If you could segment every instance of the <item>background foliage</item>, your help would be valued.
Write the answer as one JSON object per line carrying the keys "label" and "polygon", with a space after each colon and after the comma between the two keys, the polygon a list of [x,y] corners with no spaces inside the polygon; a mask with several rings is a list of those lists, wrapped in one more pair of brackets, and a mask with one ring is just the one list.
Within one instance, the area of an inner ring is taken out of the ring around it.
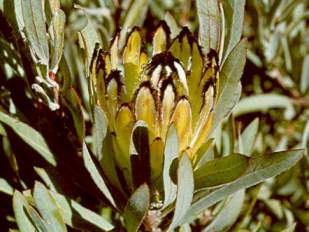
{"label": "background foliage", "polygon": [[[163,19],[170,28],[172,38],[176,37],[184,25],[198,37],[198,33],[217,33],[202,23],[203,3],[211,7],[215,0],[199,1],[167,0],[148,1],[76,0],[49,1],[44,5],[45,19],[42,14],[42,5],[34,0],[0,0],[0,122],[0,166],[0,212],[1,230],[8,230],[33,231],[33,224],[24,221],[22,229],[18,218],[30,217],[39,227],[40,231],[50,231],[45,227],[44,220],[52,222],[52,231],[65,231],[64,224],[69,225],[69,231],[82,230],[89,231],[116,230],[129,222],[139,224],[139,212],[133,213],[136,199],[142,199],[149,190],[143,184],[134,192],[124,210],[125,220],[105,203],[111,200],[103,187],[97,188],[102,173],[92,161],[93,155],[89,153],[84,141],[93,149],[93,123],[87,77],[96,42],[106,49],[120,26],[119,46],[124,48],[126,41],[125,31],[140,25],[146,51],[150,53],[153,33]],[[224,31],[231,39],[220,56],[223,62],[239,39],[237,29],[241,30],[248,43],[247,61],[242,79],[242,97],[231,116],[215,131],[215,140],[209,157],[219,157],[233,153],[243,153],[252,156],[290,149],[305,148],[305,156],[292,168],[276,177],[249,188],[245,191],[239,191],[215,205],[206,201],[202,206],[211,206],[190,225],[184,224],[179,231],[241,231],[309,231],[309,160],[308,156],[309,142],[309,58],[308,2],[304,0],[247,0],[222,1],[226,16],[224,23],[235,30]],[[286,168],[297,162],[286,153],[275,160],[280,165],[267,169],[269,177],[281,172],[281,161]],[[244,26],[237,25],[239,10],[245,5]],[[221,41],[216,41],[216,35],[212,34],[208,41],[199,42],[214,47]],[[218,27],[217,19],[211,17],[213,27]],[[19,120],[9,117],[6,113],[17,116]],[[95,176],[89,174],[88,169],[94,170]],[[233,162],[227,160],[228,165],[233,168]],[[225,176],[236,173],[228,170]],[[22,14],[32,10],[33,15]],[[182,165],[187,165],[185,159],[181,159]],[[18,190],[11,200],[14,189]],[[210,47],[203,46],[206,53]],[[245,185],[240,178],[239,185]],[[216,192],[214,199],[220,195]],[[234,157],[227,156],[236,162]]]}

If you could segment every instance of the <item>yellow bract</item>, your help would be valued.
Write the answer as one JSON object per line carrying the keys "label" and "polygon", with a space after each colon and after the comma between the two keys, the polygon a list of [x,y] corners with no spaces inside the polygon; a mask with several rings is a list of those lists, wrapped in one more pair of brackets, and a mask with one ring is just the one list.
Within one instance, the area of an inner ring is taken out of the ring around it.
{"label": "yellow bract", "polygon": [[[217,54],[212,50],[207,56],[203,55],[197,42],[189,30],[185,29],[169,44],[169,33],[167,27],[162,23],[153,34],[153,44],[152,55],[149,59],[144,49],[140,31],[136,28],[130,33],[123,51],[118,51],[118,36],[115,37],[109,51],[98,50],[95,54],[91,71],[91,82],[97,98],[96,104],[100,104],[108,119],[110,132],[114,135],[113,143],[116,161],[120,167],[130,171],[130,146],[133,128],[138,121],[144,121],[148,129],[148,140],[150,154],[151,178],[156,180],[161,173],[164,157],[164,148],[169,128],[173,124],[177,131],[179,155],[186,152],[194,163],[196,153],[208,138],[208,134],[212,126],[213,111],[218,83],[218,73]],[[122,62],[117,58],[123,56]]]}

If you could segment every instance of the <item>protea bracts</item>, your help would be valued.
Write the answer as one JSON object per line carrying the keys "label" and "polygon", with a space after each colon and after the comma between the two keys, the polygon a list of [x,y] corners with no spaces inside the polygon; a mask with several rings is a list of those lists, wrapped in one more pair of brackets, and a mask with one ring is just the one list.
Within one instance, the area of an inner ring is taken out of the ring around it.
{"label": "protea bracts", "polygon": [[[163,177],[166,171],[165,166],[169,167],[174,159],[181,157],[185,154],[191,161],[193,168],[198,162],[200,157],[199,150],[204,144],[204,153],[207,139],[212,128],[213,115],[220,78],[217,53],[213,49],[205,56],[193,34],[186,27],[172,42],[169,36],[169,29],[163,21],[153,34],[152,55],[148,55],[143,46],[143,40],[139,29],[135,28],[129,33],[124,49],[120,49],[118,43],[120,36],[116,35],[113,39],[109,50],[96,49],[90,66],[90,81],[89,86],[94,114],[94,123],[102,123],[102,116],[109,127],[105,139],[110,145],[110,152],[97,150],[97,155],[101,162],[104,169],[114,163],[118,174],[112,175],[110,171],[105,173],[109,182],[121,192],[131,192],[143,183],[147,183],[151,188],[154,201],[153,205],[161,207],[162,201],[166,207],[173,202],[175,198],[167,199],[168,193],[164,193],[166,182]],[[174,152],[170,158],[165,157],[167,150]],[[177,139],[170,139],[175,132]],[[168,140],[172,140],[172,144],[168,144]],[[101,149],[98,145],[96,149]]]}

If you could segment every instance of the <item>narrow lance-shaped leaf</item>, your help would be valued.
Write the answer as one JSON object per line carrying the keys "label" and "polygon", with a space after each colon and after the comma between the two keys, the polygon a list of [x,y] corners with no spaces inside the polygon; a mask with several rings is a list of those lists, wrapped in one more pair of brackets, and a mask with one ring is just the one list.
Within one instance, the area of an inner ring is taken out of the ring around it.
{"label": "narrow lance-shaped leaf", "polygon": [[88,18],[88,22],[86,27],[82,29],[80,33],[81,37],[81,46],[84,50],[85,48],[86,60],[86,73],[87,77],[89,73],[89,67],[92,59],[93,53],[93,52],[95,49],[96,43],[101,43],[101,41],[93,24],[93,23],[89,17]]}
{"label": "narrow lance-shaped leaf", "polygon": [[0,178],[0,192],[10,195],[13,195],[13,187],[6,181],[8,180],[2,179],[4,178]]}
{"label": "narrow lance-shaped leaf", "polygon": [[247,167],[248,163],[248,159],[246,156],[238,154],[232,154],[227,156],[209,161],[197,169],[194,173],[194,177],[196,189],[204,188],[208,187],[212,187],[228,183],[240,177],[245,171]]}
{"label": "narrow lance-shaped leaf", "polygon": [[126,14],[124,21],[122,25],[123,30],[121,31],[119,45],[120,49],[122,49],[124,45],[125,41],[126,34],[128,29],[139,24],[141,22],[143,22],[143,17],[145,17],[147,9],[148,9],[149,1],[150,0],[141,0],[137,1],[132,1],[132,4]]}
{"label": "narrow lance-shaped leaf", "polygon": [[133,193],[129,199],[127,204],[124,210],[124,217],[126,228],[128,232],[137,232],[142,222],[145,217],[149,207],[150,195],[149,189],[147,185],[143,184]]}
{"label": "narrow lance-shaped leaf", "polygon": [[221,35],[221,29],[220,14],[219,1],[215,0],[197,0],[196,2],[198,18],[199,22],[199,43],[202,47],[206,55],[210,50],[210,49],[214,49],[217,50],[219,46]]}
{"label": "narrow lance-shaped leaf", "polygon": [[41,134],[33,128],[22,122],[17,120],[2,112],[0,112],[0,121],[8,126],[26,143],[39,153],[45,160],[51,164],[51,165],[56,166],[56,161],[47,144]]}
{"label": "narrow lance-shaped leaf", "polygon": [[224,118],[229,115],[232,109],[238,101],[240,97],[241,93],[241,86],[240,79],[242,75],[246,59],[246,40],[244,39],[235,47],[227,58],[221,70],[220,74],[219,85],[219,89],[217,95],[217,101],[215,105],[214,113],[214,117],[212,132]]}
{"label": "narrow lance-shaped leaf", "polygon": [[16,220],[16,222],[20,231],[21,232],[35,232],[35,228],[29,218],[26,214],[25,209],[24,209],[27,204],[28,206],[28,203],[22,193],[15,191],[13,197],[13,208]]}
{"label": "narrow lance-shaped leaf", "polygon": [[102,216],[81,205],[75,201],[71,199],[67,198],[60,194],[55,192],[49,191],[49,192],[54,198],[59,206],[66,224],[74,228],[89,230],[93,226],[97,228],[101,229],[105,231],[109,231],[113,229],[114,227],[109,221]]}
{"label": "narrow lance-shaped leaf", "polygon": [[257,118],[254,120],[248,125],[240,136],[239,139],[239,152],[241,153],[250,155],[253,149],[255,138],[256,140],[257,133],[258,131],[259,119]]}
{"label": "narrow lance-shaped leaf", "polygon": [[231,51],[237,44],[241,37],[243,27],[244,17],[245,4],[245,0],[233,0],[229,1],[222,1],[223,6],[225,15],[227,32],[227,37],[224,52],[224,59],[223,57],[222,63],[224,63],[225,58],[228,56]]}
{"label": "narrow lance-shaped leaf", "polygon": [[198,200],[193,203],[191,207],[183,218],[181,223],[190,222],[193,220],[206,209],[211,206],[228,196],[236,192],[241,189],[247,188],[251,186],[255,185],[263,181],[268,178],[275,176],[287,170],[295,165],[303,156],[303,150],[299,149],[300,150],[293,150],[273,153],[271,154],[257,156],[249,159],[249,164],[245,173],[239,178],[233,182],[208,194],[204,197],[199,198]]}
{"label": "narrow lance-shaped leaf", "polygon": [[164,198],[164,207],[168,206],[169,204],[173,202],[176,196],[176,191],[177,187],[176,186],[173,182],[170,176],[170,167],[174,159],[178,157],[178,145],[177,132],[173,124],[170,128],[168,133],[164,151],[164,157],[163,174],[163,178]]}
{"label": "narrow lance-shaped leaf", "polygon": [[175,228],[180,225],[180,222],[182,218],[186,213],[190,206],[192,201],[194,188],[193,173],[191,162],[187,155],[185,153],[180,160],[179,162],[177,174],[177,193],[175,209],[174,215],[171,223],[169,227],[168,231],[172,231]]}
{"label": "narrow lance-shaped leaf", "polygon": [[254,112],[262,112],[275,108],[281,108],[285,109],[284,115],[285,114],[286,119],[290,119],[295,116],[295,112],[292,100],[288,97],[283,95],[275,94],[259,94],[261,95],[256,95],[247,97],[240,100],[236,107],[233,110],[234,116],[238,116]]}
{"label": "narrow lance-shaped leaf", "polygon": [[85,143],[83,143],[83,158],[85,166],[92,178],[95,183],[100,190],[104,195],[110,202],[115,208],[116,206],[115,202],[113,198],[113,197],[110,192],[106,185],[104,180],[96,166],[91,156]]}
{"label": "narrow lance-shaped leaf", "polygon": [[45,221],[47,221],[50,226],[51,230],[55,232],[65,232],[67,231],[63,217],[63,216],[57,203],[53,197],[44,185],[38,182],[35,183],[35,184],[33,196],[35,204],[39,211]]}
{"label": "narrow lance-shaped leaf", "polygon": [[103,142],[106,135],[108,123],[104,112],[99,106],[95,105],[94,108],[93,116],[94,118],[94,143],[96,154],[95,154],[97,159],[101,161],[102,157]]}
{"label": "narrow lance-shaped leaf", "polygon": [[234,194],[229,198],[227,200],[224,204],[221,211],[220,211],[216,217],[202,232],[225,231],[229,227],[233,225],[237,219],[239,215],[242,208],[243,203],[245,199],[245,192],[244,190],[240,190]]}
{"label": "narrow lance-shaped leaf", "polygon": [[42,5],[42,0],[22,0],[22,10],[25,27],[26,34],[32,49],[35,55],[37,56],[39,63],[43,64],[48,66],[49,54],[49,50],[47,38],[46,33],[46,29],[43,10]]}
{"label": "narrow lance-shaped leaf", "polygon": [[59,9],[56,9],[54,13],[51,24],[50,33],[52,42],[51,51],[51,62],[50,69],[55,73],[57,72],[59,64],[60,61],[62,56],[64,44],[64,35],[65,19],[65,15],[63,11]]}

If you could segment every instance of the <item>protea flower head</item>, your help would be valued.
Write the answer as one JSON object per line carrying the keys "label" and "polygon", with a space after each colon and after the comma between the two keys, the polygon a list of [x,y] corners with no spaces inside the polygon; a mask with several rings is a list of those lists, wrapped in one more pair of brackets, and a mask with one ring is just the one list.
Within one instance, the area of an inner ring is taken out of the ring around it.
{"label": "protea flower head", "polygon": [[95,51],[90,69],[91,77],[90,91],[94,104],[100,106],[105,114],[111,136],[111,141],[114,152],[114,158],[118,167],[124,172],[125,179],[133,173],[130,156],[133,152],[131,144],[133,131],[136,126],[142,124],[148,128],[148,144],[141,144],[139,148],[135,146],[136,152],[149,149],[150,157],[151,180],[157,179],[161,175],[165,143],[168,136],[168,132],[171,127],[176,129],[178,141],[178,154],[181,155],[185,152],[194,164],[196,160],[196,154],[199,148],[205,143],[212,125],[213,111],[218,83],[217,53],[213,50],[205,56],[202,52],[195,38],[188,29],[184,28],[176,38],[170,42],[169,31],[165,23],[161,23],[153,35],[152,50],[152,55],[148,55],[144,49],[141,34],[139,28],[134,28],[129,35],[125,45],[123,51],[118,48],[119,35],[114,37],[109,50],[105,51],[99,48]]}

